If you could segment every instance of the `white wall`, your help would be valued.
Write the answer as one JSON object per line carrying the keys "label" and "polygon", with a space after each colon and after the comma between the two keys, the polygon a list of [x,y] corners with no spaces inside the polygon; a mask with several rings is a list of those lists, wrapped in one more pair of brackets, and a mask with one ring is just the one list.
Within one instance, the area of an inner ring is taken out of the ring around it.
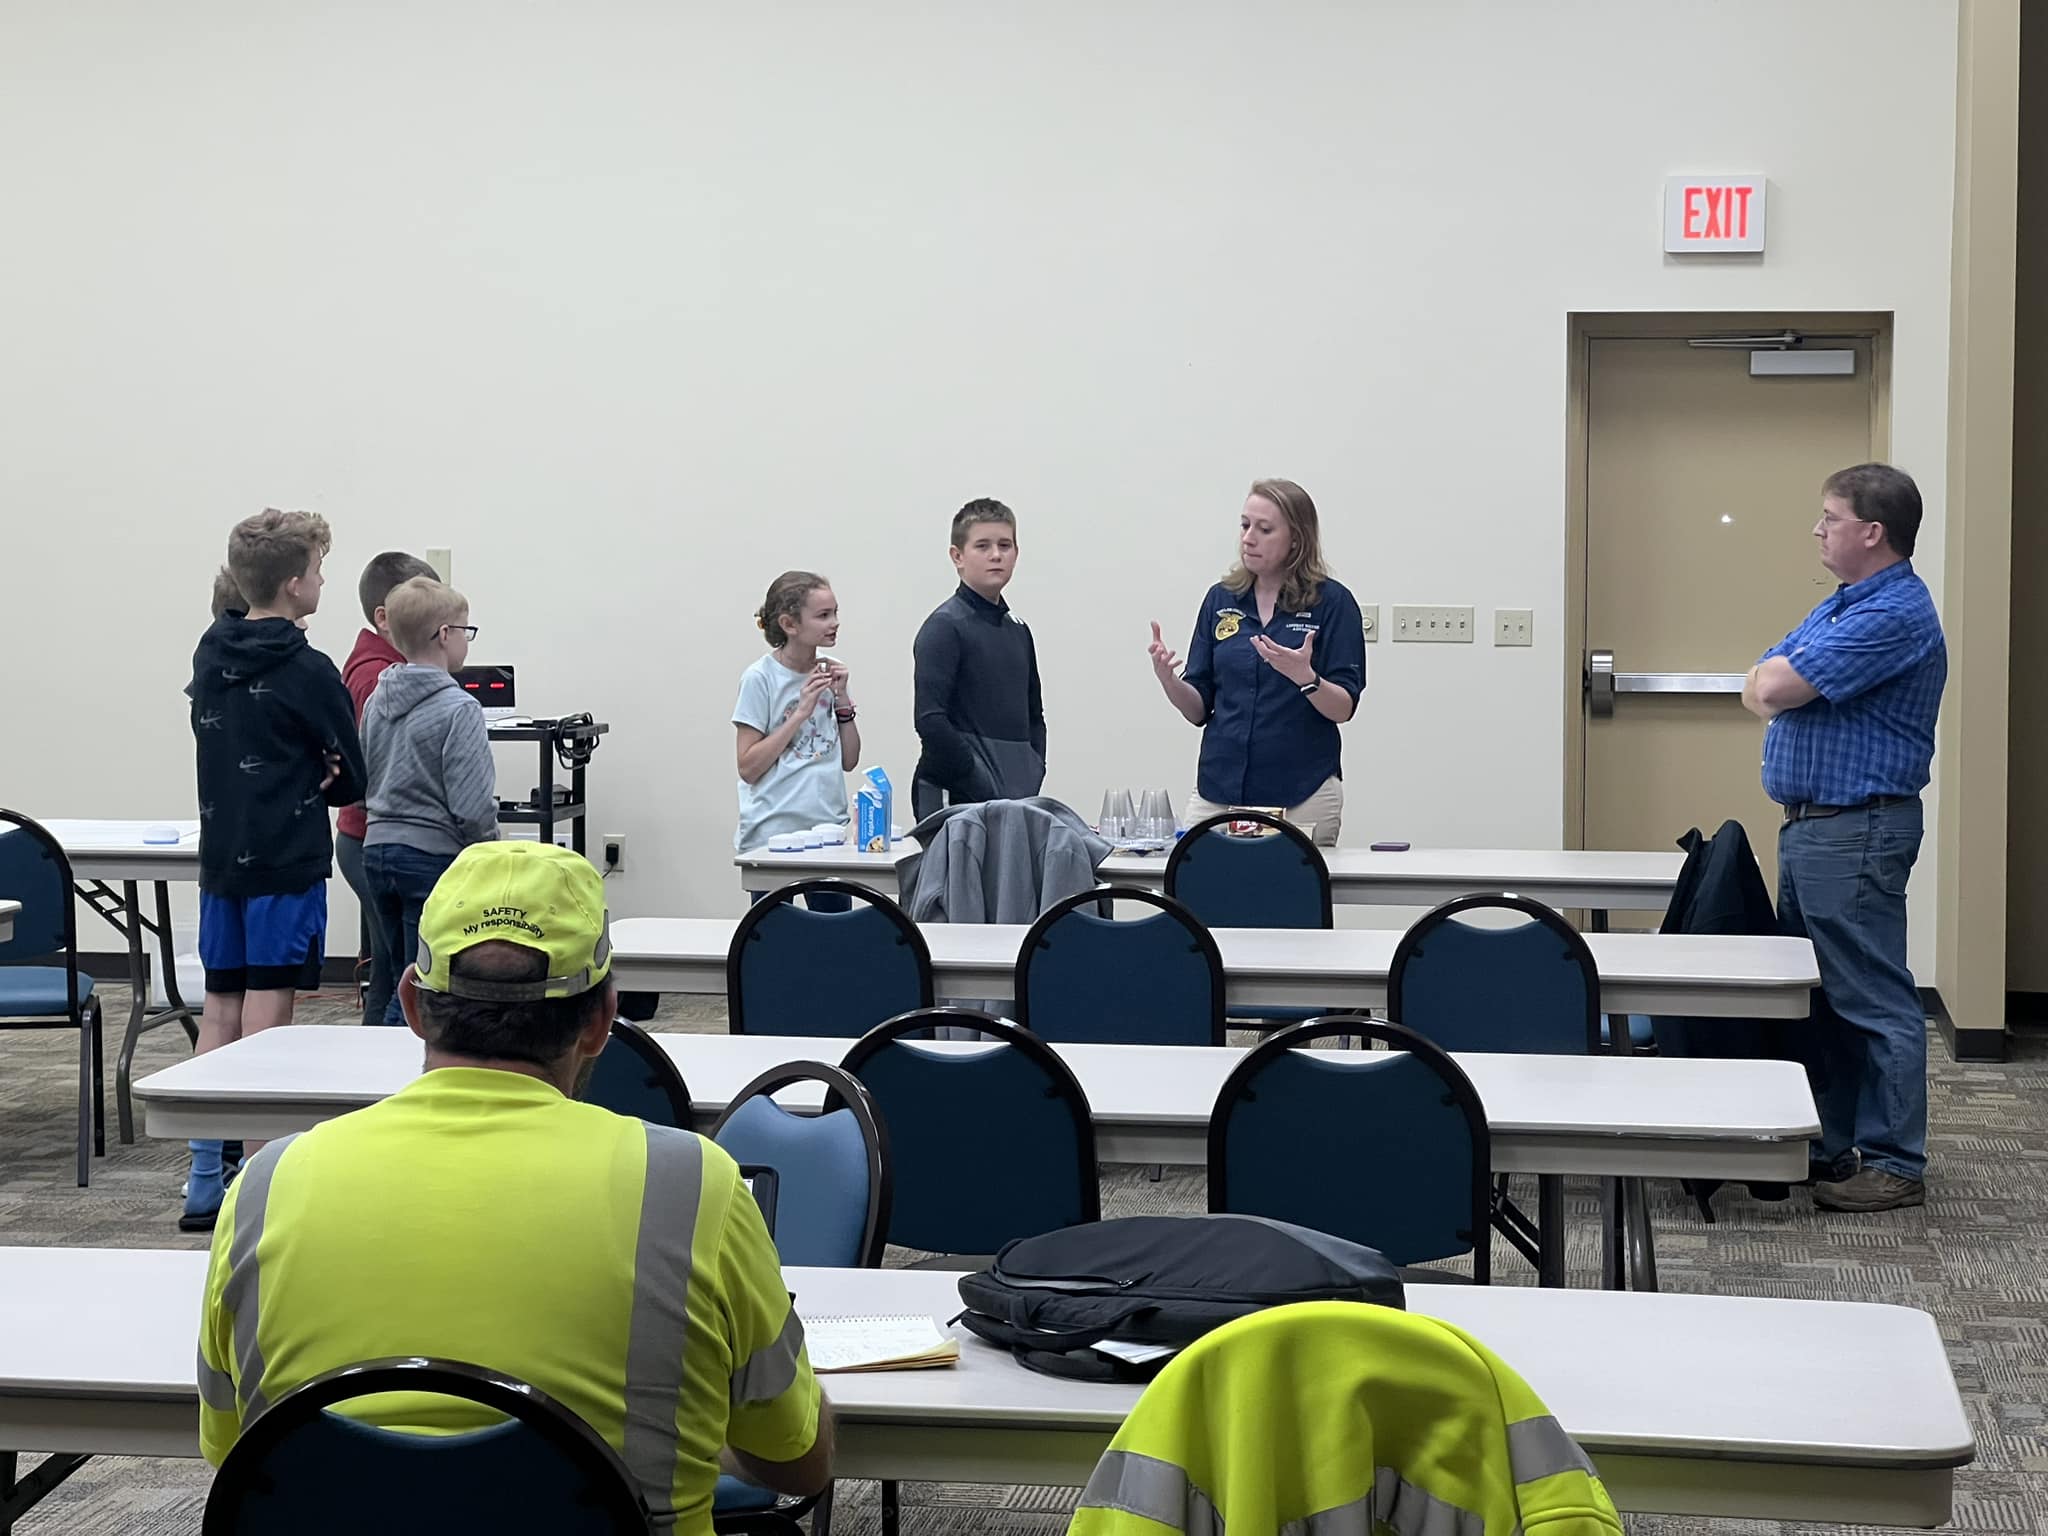
{"label": "white wall", "polygon": [[[340,659],[354,634],[353,574],[380,547],[450,545],[489,659],[518,662],[527,702],[613,722],[593,770],[597,829],[631,834],[618,911],[734,911],[731,695],[758,642],[748,617],[777,570],[808,565],[836,579],[869,759],[909,780],[909,638],[950,586],[944,528],[962,499],[993,493],[1019,509],[1023,556],[1011,598],[1039,637],[1051,731],[1050,791],[1092,811],[1106,780],[1188,788],[1197,740],[1158,697],[1143,656],[1148,618],[1184,637],[1202,590],[1229,559],[1243,485],[1260,473],[1301,479],[1323,507],[1333,565],[1363,600],[1533,606],[1533,649],[1372,647],[1372,689],[1348,736],[1347,838],[1554,846],[1560,834],[1565,316],[1574,309],[1894,310],[1894,453],[1930,495],[1922,568],[1940,578],[1955,34],[1954,6],[1918,0],[1680,4],[1045,3],[1034,7],[614,4],[0,4],[0,141],[10,162],[0,268],[0,447],[8,737],[0,800],[47,814],[184,815],[192,790],[181,686],[228,525],[267,503],[323,510],[338,536],[315,642]],[[1661,177],[1710,169],[1769,173],[1772,249],[1762,264],[1670,264],[1658,252]],[[1932,912],[1920,903],[1914,951],[1931,956]]]}

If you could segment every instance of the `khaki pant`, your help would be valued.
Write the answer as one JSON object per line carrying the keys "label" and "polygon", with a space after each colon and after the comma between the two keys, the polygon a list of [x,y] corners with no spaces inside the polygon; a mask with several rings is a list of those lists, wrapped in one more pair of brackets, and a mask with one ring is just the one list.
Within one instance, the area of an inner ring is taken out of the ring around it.
{"label": "khaki pant", "polygon": [[[1333,774],[1305,802],[1286,809],[1286,819],[1309,830],[1313,843],[1322,848],[1336,845],[1341,825],[1343,804],[1343,781]],[[1184,818],[1188,826],[1225,812],[1232,808],[1203,799],[1198,792],[1190,795]]]}

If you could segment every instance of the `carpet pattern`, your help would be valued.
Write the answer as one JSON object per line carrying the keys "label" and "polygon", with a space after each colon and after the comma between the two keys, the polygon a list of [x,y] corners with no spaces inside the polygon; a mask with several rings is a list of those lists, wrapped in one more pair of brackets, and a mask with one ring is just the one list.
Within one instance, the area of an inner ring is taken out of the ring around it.
{"label": "carpet pattern", "polygon": [[[1816,1212],[1804,1190],[1775,1205],[1727,1189],[1716,1198],[1717,1224],[1706,1226],[1675,1185],[1654,1189],[1661,1282],[1670,1291],[1879,1301],[1922,1307],[1938,1320],[1977,1437],[1978,1462],[1957,1476],[1956,1529],[2016,1536],[2048,1532],[2048,1032],[2020,1034],[2006,1064],[1954,1064],[1937,1038],[1930,1041],[1930,1202],[1922,1209],[1855,1218]],[[64,1033],[0,1032],[0,1243],[113,1247],[204,1247],[175,1229],[184,1145],[143,1140],[96,1160],[92,1188],[78,1191],[71,1171],[76,1057]],[[144,1536],[197,1532],[209,1473],[200,1462],[99,1457],[17,1524],[21,1536]],[[915,1536],[1055,1536],[1066,1527],[1072,1490],[912,1484],[903,1487],[905,1530]],[[1155,1184],[1137,1167],[1104,1169],[1105,1215],[1202,1210],[1205,1180],[1198,1169],[1171,1169]],[[1597,1185],[1584,1179],[1568,1185],[1573,1283],[1588,1286],[1597,1280]],[[1627,1525],[1642,1536],[1691,1536],[1711,1530],[1746,1536],[1826,1528],[1636,1516]],[[880,1528],[873,1484],[847,1483],[838,1496],[833,1528],[845,1536],[868,1536]],[[722,1002],[669,998],[653,1029],[723,1030]],[[184,1036],[167,1029],[146,1036],[136,1062],[138,1077],[183,1057]],[[299,1017],[306,1022],[347,1022],[347,1000],[332,992],[303,1000]],[[1528,1266],[1503,1246],[1495,1254],[1496,1283],[1530,1284]],[[110,1027],[126,1013],[122,989],[102,987]]]}

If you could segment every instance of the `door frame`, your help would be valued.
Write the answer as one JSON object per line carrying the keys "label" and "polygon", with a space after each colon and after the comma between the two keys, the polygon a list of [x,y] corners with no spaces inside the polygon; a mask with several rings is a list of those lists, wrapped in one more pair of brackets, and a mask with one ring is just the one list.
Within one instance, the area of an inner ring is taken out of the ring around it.
{"label": "door frame", "polygon": [[1873,374],[1871,436],[1873,460],[1889,459],[1891,337],[1893,317],[1890,312],[1689,311],[1685,312],[1574,312],[1567,316],[1568,354],[1565,473],[1565,574],[1563,848],[1583,849],[1585,833],[1585,723],[1584,686],[1590,462],[1590,350],[1595,340],[1682,338],[1724,332],[1797,330],[1811,337],[1868,340]]}

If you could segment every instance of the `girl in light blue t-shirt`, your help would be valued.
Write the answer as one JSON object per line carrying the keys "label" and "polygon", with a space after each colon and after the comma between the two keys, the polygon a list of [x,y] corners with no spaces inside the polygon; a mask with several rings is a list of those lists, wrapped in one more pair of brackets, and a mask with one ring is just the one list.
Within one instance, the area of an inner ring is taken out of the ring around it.
{"label": "girl in light blue t-shirt", "polygon": [[788,571],[774,580],[755,619],[772,648],[743,674],[732,718],[736,729],[739,810],[735,849],[742,852],[765,847],[773,837],[847,821],[848,798],[844,775],[857,767],[861,743],[845,665],[819,651],[837,641],[840,610],[826,578],[806,571]]}

